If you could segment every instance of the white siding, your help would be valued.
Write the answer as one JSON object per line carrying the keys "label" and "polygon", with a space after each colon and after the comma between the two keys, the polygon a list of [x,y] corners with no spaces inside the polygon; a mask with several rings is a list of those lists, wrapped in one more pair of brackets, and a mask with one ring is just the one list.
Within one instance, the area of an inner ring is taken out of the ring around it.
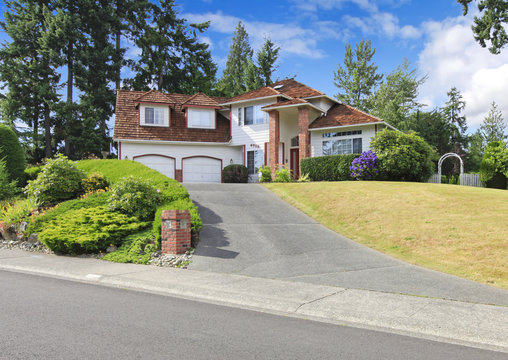
{"label": "white siding", "polygon": [[139,155],[154,154],[174,157],[176,161],[176,169],[182,169],[182,158],[193,156],[207,156],[215,158],[222,159],[223,166],[229,165],[231,161],[236,164],[243,164],[243,148],[239,147],[234,147],[226,145],[195,145],[191,144],[187,145],[173,144],[150,143],[146,142],[141,143],[135,142],[127,142],[121,141],[121,158],[123,159],[127,158],[131,160],[135,156]]}
{"label": "white siding", "polygon": [[[349,139],[361,137],[362,139],[362,151],[366,151],[370,150],[370,144],[371,138],[375,136],[375,125],[367,125],[365,126],[355,126],[332,129],[313,131],[311,131],[311,156],[314,157],[318,156],[322,156],[322,145],[323,141],[331,140],[331,138],[323,138],[322,133],[362,130],[362,135],[341,136],[340,139]],[[378,130],[380,130],[379,125],[378,126]]]}
{"label": "white siding", "polygon": [[257,100],[259,101],[254,101],[237,104],[232,104],[231,116],[232,145],[246,145],[248,148],[250,144],[254,144],[260,146],[261,149],[264,149],[264,143],[269,141],[269,125],[268,120],[265,124],[245,125],[239,125],[238,116],[238,109],[239,107],[243,108],[247,106],[257,106],[261,105],[264,106],[275,102],[275,100],[270,101],[264,100]]}
{"label": "white siding", "polygon": [[330,108],[334,103],[330,100],[326,98],[316,98],[314,99],[307,99],[307,101],[318,107],[324,111],[325,112],[329,110]]}

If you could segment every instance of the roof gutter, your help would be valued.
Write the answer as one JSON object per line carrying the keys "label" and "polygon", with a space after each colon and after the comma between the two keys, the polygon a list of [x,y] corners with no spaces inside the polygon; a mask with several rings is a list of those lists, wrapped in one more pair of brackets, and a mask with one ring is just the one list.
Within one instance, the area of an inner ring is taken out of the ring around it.
{"label": "roof gutter", "polygon": [[288,108],[303,106],[309,106],[322,113],[324,113],[326,112],[322,109],[310,103],[302,103],[298,104],[294,104],[277,106],[276,106],[264,108],[261,108],[261,110],[267,112],[273,110],[283,109]]}
{"label": "roof gutter", "polygon": [[347,125],[342,125],[326,127],[318,128],[310,128],[309,131],[313,131],[330,130],[341,128],[357,127],[361,127],[371,125],[384,125],[392,129],[393,130],[398,131],[400,131],[387,123],[383,121],[379,121],[381,122],[375,122],[359,124]]}
{"label": "roof gutter", "polygon": [[255,98],[250,98],[250,99],[235,101],[218,104],[222,106],[240,103],[242,103],[254,101],[268,99],[280,97],[286,98],[286,99],[290,100],[291,98],[281,93],[280,94],[276,94],[268,96],[261,97]]}
{"label": "roof gutter", "polygon": [[154,140],[150,140],[128,139],[121,139],[113,138],[113,141],[117,142],[136,143],[156,144],[171,145],[197,145],[218,146],[231,145],[231,140],[227,142],[202,142],[180,141],[176,141]]}

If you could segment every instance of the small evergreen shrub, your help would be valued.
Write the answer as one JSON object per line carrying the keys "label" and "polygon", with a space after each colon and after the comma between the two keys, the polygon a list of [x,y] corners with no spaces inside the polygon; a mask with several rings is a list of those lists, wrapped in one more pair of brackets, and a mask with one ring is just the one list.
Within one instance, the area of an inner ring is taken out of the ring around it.
{"label": "small evergreen shrub", "polygon": [[104,190],[108,188],[109,187],[109,183],[103,174],[98,172],[94,172],[90,174],[87,177],[82,180],[82,187],[84,192],[86,193],[93,192],[99,190]]}
{"label": "small evergreen shrub", "polygon": [[157,206],[160,201],[159,192],[150,182],[135,178],[131,175],[122,179],[111,187],[111,194],[108,200],[108,208],[112,211],[118,211],[123,214],[130,216],[135,216],[142,220],[152,220]]}
{"label": "small evergreen shrub", "polygon": [[0,124],[0,159],[4,159],[6,163],[6,168],[9,175],[9,180],[16,181],[18,186],[24,186],[25,180],[25,176],[24,171],[26,164],[25,154],[16,134],[13,130],[6,126]]}
{"label": "small evergreen shrub", "polygon": [[35,180],[39,174],[42,170],[42,166],[31,166],[33,167],[29,167],[24,170],[25,176],[26,181]]}
{"label": "small evergreen shrub", "polygon": [[65,201],[56,205],[55,207],[48,209],[36,216],[32,216],[28,226],[27,233],[29,234],[41,232],[44,228],[45,224],[52,221],[61,216],[63,216],[68,212],[74,210],[93,208],[103,206],[107,206],[107,199],[109,198],[110,194],[106,192],[97,192],[81,198]]}
{"label": "small evergreen shrub", "polygon": [[508,165],[508,150],[505,143],[502,141],[494,141],[489,143],[485,151],[480,167],[480,179],[485,186],[489,188],[507,189]]}
{"label": "small evergreen shrub", "polygon": [[36,180],[30,181],[25,189],[27,196],[34,199],[39,205],[43,206],[56,203],[78,197],[82,192],[81,184],[85,174],[82,170],[78,169],[75,163],[62,155],[58,155],[53,159],[49,159],[43,167]]}
{"label": "small evergreen shrub", "polygon": [[151,255],[156,249],[152,229],[147,229],[139,233],[133,234],[126,237],[121,246],[115,251],[105,255],[102,259],[109,261],[121,263],[125,263],[148,264],[151,259]]}
{"label": "small evergreen shrub", "polygon": [[222,181],[225,183],[248,183],[248,170],[246,166],[239,164],[231,164],[227,166],[222,170]]}
{"label": "small evergreen shrub", "polygon": [[272,180],[271,170],[269,166],[264,166],[260,168],[261,174],[260,182],[271,182]]}
{"label": "small evergreen shrub", "polygon": [[103,207],[87,208],[69,211],[64,214],[45,224],[44,228],[39,234],[39,239],[49,248],[58,253],[75,255],[85,253],[96,253],[105,251],[110,244],[116,245],[120,245],[125,237],[140,230],[149,226],[150,222],[141,222],[135,217],[130,217],[124,214],[109,211],[107,208]]}
{"label": "small evergreen shrub", "polygon": [[15,224],[27,219],[30,215],[37,207],[34,201],[30,199],[19,199],[11,203],[9,203],[2,207],[0,207],[0,221],[8,225]]}
{"label": "small evergreen shrub", "polygon": [[407,134],[397,131],[384,129],[372,140],[370,145],[372,149],[376,154],[379,162],[380,179],[392,181],[405,181],[422,182],[427,180],[433,172],[434,168],[433,158],[436,158],[436,154],[432,147],[426,143],[424,139],[414,133]]}
{"label": "small evergreen shrub", "polygon": [[12,198],[19,190],[16,185],[17,185],[16,180],[11,180],[8,172],[6,168],[6,162],[2,159],[0,159],[0,200],[6,200]]}
{"label": "small evergreen shrub", "polygon": [[340,155],[331,155],[316,157],[302,159],[300,165],[301,173],[308,174],[310,181],[344,181],[351,180],[351,172],[350,167],[353,160],[359,156],[358,154],[344,154]]}
{"label": "small evergreen shrub", "polygon": [[291,176],[291,172],[289,168],[283,167],[282,169],[278,170],[276,170],[275,174],[275,178],[272,180],[275,182],[292,182],[293,180]]}
{"label": "small evergreen shrub", "polygon": [[375,153],[370,150],[362,153],[359,157],[354,159],[350,167],[351,173],[351,177],[358,180],[372,180],[379,174],[377,157]]}

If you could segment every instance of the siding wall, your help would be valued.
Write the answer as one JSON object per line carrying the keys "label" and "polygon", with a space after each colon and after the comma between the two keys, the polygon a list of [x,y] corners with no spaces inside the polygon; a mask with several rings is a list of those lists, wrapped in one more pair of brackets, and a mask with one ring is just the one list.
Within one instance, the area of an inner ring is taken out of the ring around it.
{"label": "siding wall", "polygon": [[224,167],[230,164],[231,160],[236,164],[243,164],[243,148],[224,145],[184,145],[162,144],[137,143],[121,142],[121,156],[123,160],[126,157],[131,160],[134,156],[148,154],[154,154],[170,156],[176,158],[176,170],[182,169],[182,158],[192,156],[208,156],[221,159]]}

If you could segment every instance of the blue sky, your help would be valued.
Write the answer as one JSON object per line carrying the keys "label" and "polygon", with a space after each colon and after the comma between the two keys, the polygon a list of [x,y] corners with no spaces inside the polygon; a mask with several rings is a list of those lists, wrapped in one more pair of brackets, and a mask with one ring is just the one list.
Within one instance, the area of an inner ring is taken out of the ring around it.
{"label": "blue sky", "polygon": [[[297,80],[333,96],[338,92],[333,83],[333,72],[343,60],[345,43],[351,42],[353,46],[364,38],[370,40],[376,51],[373,59],[382,74],[391,72],[407,57],[420,76],[428,77],[420,92],[419,101],[431,108],[443,105],[448,90],[454,85],[461,91],[466,102],[466,113],[470,130],[475,130],[486,115],[492,101],[496,101],[508,123],[508,47],[499,55],[493,55],[474,41],[471,29],[472,15],[462,16],[462,7],[454,0],[259,0],[252,1],[223,0],[176,0],[180,14],[190,22],[212,21],[209,30],[200,36],[203,41],[209,43],[214,60],[219,65],[218,78],[222,73],[234,30],[239,20],[243,22],[250,36],[251,45],[255,51],[259,48],[267,35],[282,49],[275,78],[296,75]],[[2,15],[6,7],[0,1],[0,11]],[[128,54],[135,55],[136,49],[130,48]],[[6,36],[0,33],[0,39]]]}
{"label": "blue sky", "polygon": [[364,38],[371,41],[376,53],[373,59],[381,73],[389,73],[407,58],[420,75],[429,77],[421,89],[419,101],[431,107],[441,106],[446,99],[446,92],[455,85],[462,93],[466,102],[466,113],[471,130],[475,129],[486,115],[492,101],[496,101],[503,112],[504,118],[508,122],[508,47],[499,55],[493,55],[474,41],[471,30],[472,16],[462,17],[462,7],[454,0],[321,0],[250,1],[178,0],[181,15],[192,22],[211,21],[211,26],[202,38],[210,44],[213,57],[219,66],[219,77],[224,66],[234,29],[239,21],[243,22],[250,36],[251,45],[256,51],[267,35],[282,48],[277,75],[281,77],[296,74],[296,79],[332,96],[338,91],[333,82],[333,72],[343,60],[345,43],[351,42],[353,46]]}

